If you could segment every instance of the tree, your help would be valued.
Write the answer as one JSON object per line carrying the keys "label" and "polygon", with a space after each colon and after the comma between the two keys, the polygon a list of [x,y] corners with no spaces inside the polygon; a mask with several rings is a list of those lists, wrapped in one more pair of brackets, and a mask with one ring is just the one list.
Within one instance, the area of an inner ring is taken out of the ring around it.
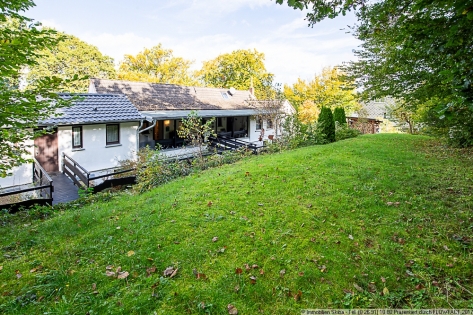
{"label": "tree", "polygon": [[[305,9],[310,11],[305,15],[310,27],[326,18],[334,18],[341,14],[345,16],[347,12],[358,9],[365,9],[366,3],[370,0],[287,0],[287,4],[295,9],[303,10]],[[283,4],[284,0],[276,0],[276,3]]]}
{"label": "tree", "polygon": [[89,86],[88,77],[93,77],[107,79],[116,77],[116,72],[114,66],[114,62],[112,58],[104,55],[96,47],[85,42],[74,36],[63,33],[56,33],[55,36],[60,39],[56,46],[44,48],[39,52],[39,56],[36,60],[36,64],[29,67],[30,68],[27,77],[27,81],[29,85],[35,86],[41,78],[55,76],[65,80],[71,79],[76,75],[84,79],[73,81],[64,81],[57,90],[65,92],[87,92]]}
{"label": "tree", "polygon": [[311,124],[317,121],[318,118],[320,113],[320,107],[317,106],[314,101],[310,100],[306,100],[300,107],[299,105],[298,113],[298,117],[301,122],[305,124]]}
{"label": "tree", "polygon": [[163,48],[160,44],[149,49],[146,48],[135,56],[129,55],[125,55],[124,59],[119,66],[118,78],[122,80],[136,81],[156,83],[164,83],[185,85],[190,86],[199,84],[188,71],[192,62],[179,57],[174,57],[172,50]]}
{"label": "tree", "polygon": [[339,123],[338,124],[341,126],[347,126],[345,111],[343,107],[336,107],[334,111],[334,121]]}
{"label": "tree", "polygon": [[212,60],[204,62],[202,69],[196,73],[199,79],[206,86],[218,88],[228,88],[232,87],[239,90],[247,90],[253,85],[255,89],[255,94],[258,99],[267,99],[272,92],[273,81],[274,75],[268,72],[265,67],[264,62],[265,58],[264,53],[260,53],[255,49],[237,50],[230,53],[223,54]]}
{"label": "tree", "polygon": [[[54,47],[60,39],[54,30],[40,29],[39,24],[19,14],[35,5],[32,0],[9,0],[0,2],[0,128],[0,151],[2,155],[0,162],[0,177],[4,177],[11,173],[12,168],[29,161],[28,154],[28,141],[39,135],[41,131],[33,131],[39,121],[50,117],[55,114],[56,109],[70,104],[70,102],[61,99],[55,92],[63,82],[59,77],[46,77],[39,79],[35,86],[26,90],[20,88],[20,79],[26,67],[34,67],[41,53],[45,49]],[[78,78],[74,77],[71,81]]]}
{"label": "tree", "polygon": [[333,109],[341,107],[347,111],[351,112],[361,107],[356,100],[356,95],[353,88],[346,89],[346,86],[351,84],[344,81],[344,73],[335,67],[333,68],[324,68],[320,74],[315,76],[313,80],[309,82],[300,79],[291,87],[285,84],[284,91],[284,95],[296,108],[300,114],[301,121],[308,123],[315,121],[322,107],[327,107]]}
{"label": "tree", "polygon": [[201,117],[199,117],[196,111],[191,111],[186,118],[182,119],[182,123],[181,126],[177,132],[178,132],[179,137],[185,139],[194,146],[195,146],[199,149],[198,153],[198,157],[201,163],[202,168],[205,165],[203,152],[204,144],[209,136],[216,136],[213,127],[214,122],[215,118],[208,119],[206,122],[203,122]]}
{"label": "tree", "polygon": [[320,132],[324,135],[326,140],[330,143],[331,142],[335,142],[335,124],[333,114],[330,108],[326,107],[322,107],[321,110],[318,120],[318,126],[317,126]]}
{"label": "tree", "polygon": [[[364,0],[321,1],[317,0],[289,0],[288,5],[301,9],[310,7],[311,11],[307,16],[310,26],[326,17],[332,18],[353,9],[357,10],[358,24],[352,28],[355,36],[362,41],[361,49],[355,51],[358,61],[349,64],[346,69],[351,78],[355,78],[364,99],[374,99],[390,96],[403,101],[413,111],[424,104],[431,104],[431,115],[437,114],[439,119],[427,121],[436,124],[443,120],[441,125],[450,127],[444,128],[446,136],[451,137],[451,131],[461,129],[462,132],[453,133],[468,138],[459,139],[463,145],[473,145],[473,125],[470,118],[473,113],[473,47],[473,6],[471,0],[386,0],[371,2]],[[281,4],[283,0],[276,0]]]}

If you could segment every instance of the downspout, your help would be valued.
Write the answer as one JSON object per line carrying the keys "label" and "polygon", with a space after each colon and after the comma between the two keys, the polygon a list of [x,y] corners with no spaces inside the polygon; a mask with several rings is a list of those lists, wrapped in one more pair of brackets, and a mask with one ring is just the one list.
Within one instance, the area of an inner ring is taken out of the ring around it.
{"label": "downspout", "polygon": [[143,132],[151,129],[154,128],[157,122],[158,121],[153,119],[152,122],[153,122],[152,125],[142,130],[139,129],[143,126],[144,122],[144,120],[142,120],[140,121],[140,125],[138,129],[138,134],[142,133]]}
{"label": "downspout", "polygon": [[155,127],[157,122],[157,120],[151,118],[152,124],[152,125],[142,130],[140,130],[143,126],[145,120],[148,121],[149,121],[148,119],[140,120],[140,125],[137,130],[137,151],[138,153],[140,144],[139,139],[139,135],[143,132],[151,129]]}

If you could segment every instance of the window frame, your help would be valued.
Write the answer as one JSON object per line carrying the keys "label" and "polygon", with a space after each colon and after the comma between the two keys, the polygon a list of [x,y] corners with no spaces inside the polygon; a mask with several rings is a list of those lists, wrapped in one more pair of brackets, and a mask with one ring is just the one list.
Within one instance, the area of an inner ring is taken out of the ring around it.
{"label": "window frame", "polygon": [[[255,118],[256,124],[256,130],[261,130],[263,127],[263,119],[261,115],[259,115],[255,117],[256,119]],[[259,125],[260,125],[258,129],[258,123],[259,121]]]}
{"label": "window frame", "polygon": [[[81,126],[72,126],[72,133],[71,138],[72,148],[74,149],[78,149],[83,148],[83,127]],[[74,129],[77,129],[75,128],[79,128],[79,145],[74,145]]]}
{"label": "window frame", "polygon": [[[110,145],[120,144],[120,124],[106,124],[106,144],[107,146]],[[112,126],[117,126],[117,141],[109,142],[108,139],[109,130],[108,128]]]}

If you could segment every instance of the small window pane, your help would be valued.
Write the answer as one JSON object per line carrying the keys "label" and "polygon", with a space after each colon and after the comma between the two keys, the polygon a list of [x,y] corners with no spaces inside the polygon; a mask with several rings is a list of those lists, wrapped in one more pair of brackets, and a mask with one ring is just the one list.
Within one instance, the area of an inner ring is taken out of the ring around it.
{"label": "small window pane", "polygon": [[106,143],[109,144],[115,144],[119,143],[119,125],[115,124],[113,125],[107,125],[106,128]]}
{"label": "small window pane", "polygon": [[82,127],[78,126],[80,127],[73,127],[72,130],[72,147],[75,148],[81,148],[82,146]]}
{"label": "small window pane", "polygon": [[262,120],[261,116],[257,116],[256,119],[256,130],[261,130],[262,128],[263,121]]}

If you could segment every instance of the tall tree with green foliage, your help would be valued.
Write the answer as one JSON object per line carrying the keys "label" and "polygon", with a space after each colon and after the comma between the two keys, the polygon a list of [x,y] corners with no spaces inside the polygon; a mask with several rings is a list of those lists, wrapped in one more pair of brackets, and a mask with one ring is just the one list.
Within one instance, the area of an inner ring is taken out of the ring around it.
{"label": "tall tree with green foliage", "polygon": [[273,89],[273,83],[274,75],[267,71],[264,63],[265,57],[264,53],[260,53],[255,49],[249,49],[247,50],[236,50],[230,53],[223,54],[212,60],[204,62],[202,69],[197,72],[198,77],[205,86],[220,88],[234,88],[240,90],[248,90],[253,84],[255,96],[259,99],[268,99],[268,96],[274,94]]}
{"label": "tall tree with green foliage", "polygon": [[[39,24],[28,18],[23,16],[21,12],[25,11],[34,6],[33,0],[7,0],[0,2],[0,137],[0,177],[4,177],[11,173],[12,168],[29,161],[29,149],[28,142],[41,133],[34,130],[40,120],[48,118],[55,114],[56,109],[71,104],[59,97],[56,92],[59,86],[63,85],[65,80],[55,77],[44,77],[39,79],[34,87],[27,89],[20,88],[20,84],[25,68],[35,67],[42,51],[55,47],[61,39],[54,30],[41,29]],[[72,77],[68,82],[74,81],[78,77]]]}
{"label": "tall tree with green foliage", "polygon": [[335,142],[335,124],[333,114],[330,108],[326,107],[322,107],[320,113],[318,120],[318,128],[320,133],[324,135],[327,142],[332,143],[330,142]]}
{"label": "tall tree with green foliage", "polygon": [[346,116],[344,108],[340,107],[336,107],[333,114],[334,118],[334,121],[339,123],[338,124],[341,126],[345,126],[347,125]]}
{"label": "tall tree with green foliage", "polygon": [[[345,67],[351,77],[355,78],[364,98],[373,100],[388,96],[401,99],[410,112],[414,112],[418,106],[431,105],[430,115],[439,118],[426,121],[435,124],[445,125],[445,135],[451,138],[453,131],[462,130],[454,133],[461,137],[457,142],[464,146],[473,145],[473,124],[471,120],[473,112],[473,40],[473,3],[469,0],[386,0],[370,2],[366,0],[321,1],[317,0],[290,0],[287,4],[298,9],[310,9],[307,18],[311,26],[327,17],[332,18],[351,10],[355,10],[359,22],[353,28],[354,35],[363,42],[360,49],[354,53],[359,59]],[[284,0],[276,0],[278,4]]]}
{"label": "tall tree with green foliage", "polygon": [[36,60],[36,64],[29,67],[29,71],[27,77],[28,84],[35,86],[41,78],[55,76],[62,79],[67,80],[77,76],[81,77],[81,80],[63,82],[58,89],[62,92],[87,92],[89,84],[87,78],[91,77],[107,79],[113,79],[117,76],[114,66],[114,62],[112,58],[101,53],[98,48],[85,42],[74,36],[63,33],[57,33],[56,35],[60,40],[56,46],[46,48],[39,52],[39,56]]}
{"label": "tall tree with green foliage", "polygon": [[[347,83],[344,79],[344,73],[336,67],[332,68],[328,67],[323,69],[321,73],[315,76],[313,80],[308,82],[300,79],[291,86],[287,85],[284,86],[284,95],[297,109],[301,120],[305,123],[309,123],[316,120],[322,107],[328,107],[333,110],[339,106],[350,112],[354,111],[360,107],[356,99],[355,90],[350,86],[350,82]],[[346,89],[347,85],[351,88]]]}
{"label": "tall tree with green foliage", "polygon": [[192,62],[179,57],[175,57],[172,50],[163,48],[161,44],[148,49],[146,48],[135,56],[131,55],[125,55],[124,59],[119,66],[118,78],[122,80],[158,83],[165,83],[192,86],[198,85],[198,82],[189,71]]}

